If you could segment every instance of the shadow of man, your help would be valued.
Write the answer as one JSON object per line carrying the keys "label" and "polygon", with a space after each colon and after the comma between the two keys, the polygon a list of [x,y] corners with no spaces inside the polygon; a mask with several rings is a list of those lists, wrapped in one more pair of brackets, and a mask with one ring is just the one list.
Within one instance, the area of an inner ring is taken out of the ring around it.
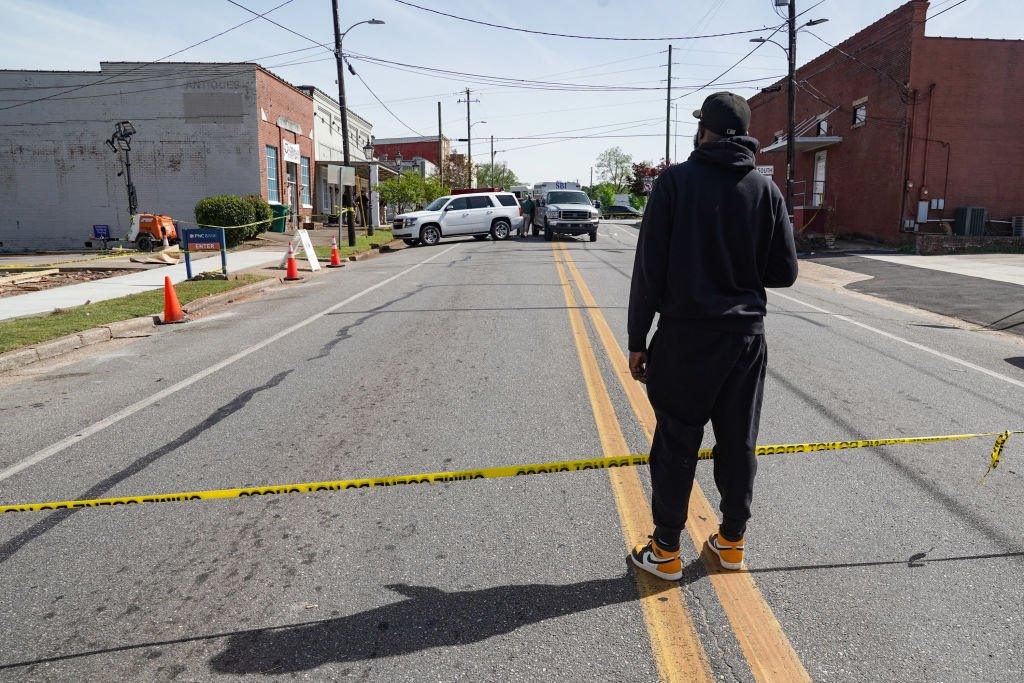
{"label": "shadow of man", "polygon": [[[213,672],[237,674],[304,672],[332,662],[352,662],[383,657],[404,655],[432,648],[449,647],[472,643],[513,631],[521,626],[605,606],[637,600],[635,580],[629,572],[620,577],[588,581],[567,585],[513,585],[466,591],[447,592],[438,588],[397,584],[386,587],[404,596],[403,600],[355,614],[292,627],[260,629],[233,634],[223,651],[209,660]],[[665,582],[664,590],[675,588],[677,584]]]}

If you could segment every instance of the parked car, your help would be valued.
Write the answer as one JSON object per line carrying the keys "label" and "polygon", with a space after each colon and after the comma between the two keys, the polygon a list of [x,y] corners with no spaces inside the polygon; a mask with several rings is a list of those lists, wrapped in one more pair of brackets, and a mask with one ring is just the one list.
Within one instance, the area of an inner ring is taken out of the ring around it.
{"label": "parked car", "polygon": [[643,214],[639,211],[631,206],[623,205],[611,205],[603,208],[602,211],[603,218],[630,218],[637,219],[642,218]]}
{"label": "parked car", "polygon": [[476,192],[441,197],[432,202],[423,210],[400,214],[394,218],[392,226],[393,235],[411,246],[423,245],[434,246],[444,237],[473,235],[476,239],[485,239],[489,235],[496,240],[506,240],[512,231],[521,229],[523,223],[522,210],[515,196],[509,192]]}
{"label": "parked car", "polygon": [[589,197],[581,190],[554,190],[544,193],[539,202],[537,215],[544,233],[544,239],[550,241],[555,234],[583,235],[588,234],[591,242],[597,241],[597,230],[599,222],[599,213],[591,204]]}

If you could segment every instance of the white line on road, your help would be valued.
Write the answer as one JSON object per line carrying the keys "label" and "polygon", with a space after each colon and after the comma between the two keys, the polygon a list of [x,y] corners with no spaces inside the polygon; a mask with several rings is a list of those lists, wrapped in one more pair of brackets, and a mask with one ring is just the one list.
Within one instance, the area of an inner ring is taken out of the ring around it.
{"label": "white line on road", "polygon": [[458,247],[456,244],[427,258],[422,261],[343,300],[259,342],[164,389],[80,430],[71,436],[38,451],[0,472],[0,481],[6,480],[24,470],[60,452],[98,432],[131,416],[161,400],[186,388],[279,340],[379,288],[384,286]]}
{"label": "white line on road", "polygon": [[1020,381],[954,356],[950,355],[860,322],[843,315],[834,313],[814,305],[784,294],[771,290],[770,293],[793,302],[833,317],[861,328],[927,353],[986,375],[1024,389],[1024,382]]}

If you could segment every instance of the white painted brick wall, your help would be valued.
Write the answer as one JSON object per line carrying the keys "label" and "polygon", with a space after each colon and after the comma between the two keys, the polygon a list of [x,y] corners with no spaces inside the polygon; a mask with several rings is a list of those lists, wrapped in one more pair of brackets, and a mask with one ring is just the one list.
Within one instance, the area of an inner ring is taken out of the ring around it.
{"label": "white painted brick wall", "polygon": [[[127,194],[117,158],[105,145],[117,121],[132,120],[138,131],[132,142],[132,170],[141,212],[165,213],[177,219],[192,221],[196,201],[214,193],[259,194],[261,153],[257,136],[258,112],[255,83],[255,66],[235,64],[159,64],[126,73],[139,64],[103,63],[100,72],[52,72],[0,71],[0,106],[62,92],[70,87],[114,76],[113,80],[40,102],[0,112],[0,251],[82,248],[90,237],[92,224],[108,224],[116,237],[128,232]],[[184,101],[186,92],[236,93],[242,97],[241,117],[186,118]]]}

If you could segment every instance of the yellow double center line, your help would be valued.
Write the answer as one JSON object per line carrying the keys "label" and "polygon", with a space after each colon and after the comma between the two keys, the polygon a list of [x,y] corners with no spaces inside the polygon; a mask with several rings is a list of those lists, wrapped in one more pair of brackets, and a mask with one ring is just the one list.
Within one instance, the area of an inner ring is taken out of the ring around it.
{"label": "yellow double center line", "polygon": [[[687,528],[696,550],[703,557],[709,577],[755,679],[759,681],[810,681],[809,677],[783,630],[748,572],[725,572],[703,552],[705,540],[717,530],[718,517],[699,485],[695,481],[690,499]],[[652,409],[640,385],[631,378],[626,357],[564,244],[554,243],[555,261],[564,290],[574,337],[605,455],[624,454],[628,451],[571,288],[565,274],[567,268],[580,293],[596,332],[620,382],[634,413],[648,440],[652,439],[656,420]],[[679,596],[651,606],[647,579],[640,577],[641,597],[660,674],[664,679],[703,680],[712,678],[707,659],[678,590],[671,591]],[[635,470],[609,471],[627,544],[641,540],[653,527],[649,505]]]}

